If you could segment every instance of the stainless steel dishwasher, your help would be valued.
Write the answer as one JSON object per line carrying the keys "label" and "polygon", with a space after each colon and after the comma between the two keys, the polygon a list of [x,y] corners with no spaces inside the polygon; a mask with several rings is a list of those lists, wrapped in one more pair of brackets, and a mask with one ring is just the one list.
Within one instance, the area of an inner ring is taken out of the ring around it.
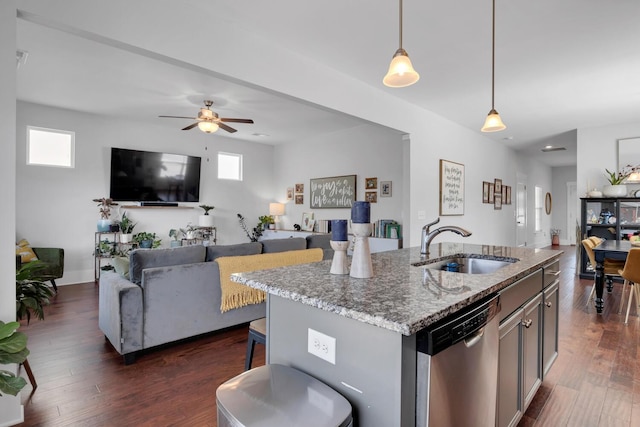
{"label": "stainless steel dishwasher", "polygon": [[497,395],[499,343],[498,318],[497,314],[500,309],[498,296],[491,296],[440,321],[417,334],[416,426],[444,427],[487,426],[495,426]]}

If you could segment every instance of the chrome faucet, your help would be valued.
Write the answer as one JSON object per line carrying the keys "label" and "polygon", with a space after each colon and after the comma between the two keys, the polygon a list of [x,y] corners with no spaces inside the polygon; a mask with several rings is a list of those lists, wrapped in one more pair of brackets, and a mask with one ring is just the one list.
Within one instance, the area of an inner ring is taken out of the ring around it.
{"label": "chrome faucet", "polygon": [[455,226],[443,226],[430,231],[430,227],[440,222],[440,218],[437,218],[436,220],[426,225],[422,228],[421,243],[421,255],[429,255],[429,246],[432,240],[439,234],[443,232],[448,231],[456,233],[464,237],[469,237],[472,233],[462,228]]}

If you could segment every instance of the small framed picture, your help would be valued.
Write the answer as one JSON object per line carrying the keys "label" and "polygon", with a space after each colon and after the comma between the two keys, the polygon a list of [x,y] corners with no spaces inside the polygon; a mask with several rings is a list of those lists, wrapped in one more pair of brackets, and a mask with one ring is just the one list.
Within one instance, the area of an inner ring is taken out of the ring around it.
{"label": "small framed picture", "polygon": [[296,194],[295,197],[295,204],[298,205],[303,204],[304,202],[304,196],[301,194]]}
{"label": "small framed picture", "polygon": [[377,203],[377,192],[373,191],[369,191],[365,192],[365,201],[368,202],[373,203]]}
{"label": "small framed picture", "polygon": [[391,197],[392,195],[392,181],[381,181],[380,184],[380,197]]}
{"label": "small framed picture", "polygon": [[502,208],[502,194],[496,193],[495,192],[494,199],[494,210],[501,210]]}
{"label": "small framed picture", "polygon": [[502,194],[502,179],[497,179],[497,177],[494,181],[494,190],[495,194],[500,195]]}
{"label": "small framed picture", "polygon": [[370,178],[366,178],[365,181],[365,190],[372,190],[377,189],[377,177],[372,177]]}
{"label": "small framed picture", "polygon": [[489,195],[491,183],[485,181],[483,182],[482,193],[482,202],[485,203],[489,203]]}
{"label": "small framed picture", "polygon": [[301,229],[304,231],[312,231],[315,223],[314,218],[314,213],[305,212],[302,214],[302,218]]}
{"label": "small framed picture", "polygon": [[506,194],[504,203],[508,205],[510,205],[512,204],[511,193],[511,186],[505,186],[506,190]]}
{"label": "small framed picture", "polygon": [[294,195],[294,191],[293,187],[288,187],[286,193],[286,199],[288,200],[292,200]]}
{"label": "small framed picture", "polygon": [[299,183],[295,184],[295,192],[296,194],[300,194],[304,192],[304,184],[302,183]]}
{"label": "small framed picture", "polygon": [[494,198],[495,194],[494,189],[494,185],[493,183],[489,183],[488,204],[492,204],[494,203]]}

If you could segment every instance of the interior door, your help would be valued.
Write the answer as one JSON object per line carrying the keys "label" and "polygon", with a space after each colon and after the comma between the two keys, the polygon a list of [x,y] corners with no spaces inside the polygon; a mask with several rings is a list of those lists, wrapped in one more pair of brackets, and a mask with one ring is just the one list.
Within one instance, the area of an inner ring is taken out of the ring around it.
{"label": "interior door", "polygon": [[527,194],[526,185],[520,176],[518,178],[516,193],[516,207],[515,211],[516,215],[516,246],[521,247],[526,246],[527,242],[526,240],[527,232]]}
{"label": "interior door", "polygon": [[572,245],[576,245],[576,236],[577,206],[577,186],[576,182],[567,182],[567,228],[567,244]]}

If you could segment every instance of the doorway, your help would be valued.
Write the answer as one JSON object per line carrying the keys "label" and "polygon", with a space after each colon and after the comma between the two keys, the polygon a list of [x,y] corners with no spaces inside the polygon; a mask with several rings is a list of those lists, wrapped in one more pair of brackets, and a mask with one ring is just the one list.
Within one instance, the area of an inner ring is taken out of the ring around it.
{"label": "doorway", "polygon": [[576,232],[575,232],[577,221],[577,182],[567,182],[567,199],[566,203],[567,209],[567,223],[566,227],[567,235],[567,240],[566,244],[570,245],[574,245],[577,243],[576,238]]}
{"label": "doorway", "polygon": [[516,246],[523,247],[527,245],[527,201],[526,176],[518,175],[517,179],[516,200],[516,207],[515,211],[516,217]]}

